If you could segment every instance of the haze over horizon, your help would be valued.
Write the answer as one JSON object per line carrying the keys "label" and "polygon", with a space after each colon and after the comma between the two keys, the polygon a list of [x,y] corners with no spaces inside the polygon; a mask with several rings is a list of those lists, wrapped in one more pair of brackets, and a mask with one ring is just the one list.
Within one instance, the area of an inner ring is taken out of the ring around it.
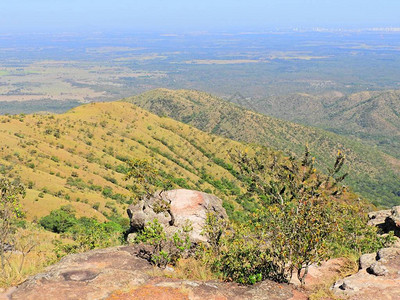
{"label": "haze over horizon", "polygon": [[272,30],[280,28],[311,28],[315,27],[342,28],[400,27],[400,19],[398,15],[400,8],[400,2],[395,0],[378,1],[370,0],[363,1],[359,0],[346,1],[308,0],[303,1],[295,0],[269,1],[255,0],[244,1],[226,0],[215,1],[207,0],[196,2],[177,0],[163,1],[159,0],[139,1],[118,0],[120,1],[98,0],[94,5],[92,1],[84,0],[57,1],[51,0],[17,0],[0,2],[0,33],[26,33],[37,32],[50,33],[73,32],[114,31],[182,32],[193,31],[243,31]]}

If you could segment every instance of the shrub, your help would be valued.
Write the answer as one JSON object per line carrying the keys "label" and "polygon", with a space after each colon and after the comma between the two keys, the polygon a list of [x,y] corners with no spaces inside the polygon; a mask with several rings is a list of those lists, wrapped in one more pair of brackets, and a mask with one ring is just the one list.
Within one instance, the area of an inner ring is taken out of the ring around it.
{"label": "shrub", "polygon": [[191,225],[188,224],[180,229],[171,236],[167,235],[162,225],[158,221],[156,218],[153,222],[146,226],[136,237],[136,242],[142,242],[152,246],[152,250],[148,258],[150,262],[160,267],[166,267],[167,264],[175,264],[182,256],[185,252],[191,248],[191,243],[189,237],[189,233],[192,229]]}
{"label": "shrub", "polygon": [[72,227],[77,224],[77,219],[76,219],[74,211],[71,206],[62,206],[60,209],[51,211],[49,215],[42,217],[39,222],[41,226],[42,226],[47,230],[57,233],[64,233],[68,231]]}

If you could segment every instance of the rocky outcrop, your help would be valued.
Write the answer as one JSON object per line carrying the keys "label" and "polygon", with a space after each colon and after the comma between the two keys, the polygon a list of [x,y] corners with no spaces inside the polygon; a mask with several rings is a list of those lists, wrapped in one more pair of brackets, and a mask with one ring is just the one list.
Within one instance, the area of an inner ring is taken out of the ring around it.
{"label": "rocky outcrop", "polygon": [[360,299],[400,299],[400,248],[383,248],[376,253],[366,254],[360,257],[360,269],[358,273],[338,281],[333,287],[334,293],[340,297],[348,297],[353,300]]}
{"label": "rocky outcrop", "polygon": [[383,210],[369,213],[368,215],[369,219],[368,224],[372,226],[375,226],[381,229],[383,233],[387,233],[393,231],[395,236],[400,237],[400,206],[395,206],[388,210]]}
{"label": "rocky outcrop", "polygon": [[237,284],[214,281],[203,282],[199,281],[185,280],[153,276],[155,270],[146,261],[137,257],[137,248],[129,246],[111,248],[91,251],[86,253],[70,255],[64,258],[58,263],[48,268],[44,273],[33,276],[17,287],[11,289],[0,295],[0,300],[18,300],[55,299],[59,300],[76,299],[162,299],[236,299],[240,300],[251,299],[269,299],[273,300],[290,299],[308,299],[305,295],[286,284],[280,284],[270,281],[264,281],[253,286],[241,286]]}
{"label": "rocky outcrop", "polygon": [[[228,219],[225,210],[222,206],[222,200],[213,195],[197,191],[182,189],[178,189],[160,193],[160,192],[155,193],[152,197],[145,199],[134,205],[129,206],[127,211],[130,219],[131,232],[135,232],[141,229],[147,224],[156,219],[164,225],[166,232],[173,232],[185,225],[188,220],[193,228],[190,234],[191,242],[206,241],[206,239],[201,233],[205,224],[207,213],[215,213],[219,218]],[[160,206],[168,205],[168,209],[160,209]]]}
{"label": "rocky outcrop", "polygon": [[332,288],[335,294],[341,297],[348,297],[348,299],[396,299],[400,300],[400,212],[400,206],[396,206],[389,210],[383,210],[369,213],[369,225],[378,227],[381,231],[382,235],[386,235],[390,232],[394,233],[396,241],[388,248],[384,248],[375,253],[371,253],[362,255],[359,260],[359,269],[358,273],[343,279],[336,282]]}

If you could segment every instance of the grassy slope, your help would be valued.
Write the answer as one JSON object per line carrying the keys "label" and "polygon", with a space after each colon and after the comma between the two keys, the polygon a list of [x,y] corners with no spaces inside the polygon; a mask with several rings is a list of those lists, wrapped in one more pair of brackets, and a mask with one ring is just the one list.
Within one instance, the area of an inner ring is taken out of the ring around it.
{"label": "grassy slope", "polygon": [[287,152],[293,152],[300,156],[303,152],[305,144],[308,143],[313,154],[317,157],[317,161],[322,162],[321,166],[326,169],[333,161],[337,150],[342,150],[347,156],[350,176],[347,182],[354,190],[378,204],[388,206],[400,203],[400,196],[396,195],[400,190],[400,175],[398,171],[398,165],[399,161],[392,157],[388,157],[381,152],[371,147],[365,145],[356,139],[348,139],[326,131],[276,119],[244,109],[208,94],[196,91],[182,90],[175,91],[164,89],[157,89],[137,96],[124,99],[161,116],[168,116],[180,121],[190,124],[204,131],[224,136],[235,140],[263,144],[273,148]]}
{"label": "grassy slope", "polygon": [[[100,220],[106,220],[102,213],[111,214],[113,206],[122,216],[128,204],[105,197],[94,186],[103,187],[108,186],[112,188],[114,194],[118,193],[129,196],[130,192],[126,188],[129,182],[124,181],[124,175],[115,170],[118,165],[124,165],[124,157],[153,158],[157,168],[171,174],[176,178],[184,178],[177,186],[188,187],[201,190],[210,189],[218,195],[229,200],[229,193],[200,179],[200,171],[203,167],[206,173],[216,179],[226,178],[230,181],[236,181],[228,171],[214,162],[214,157],[226,159],[227,151],[232,148],[244,149],[245,145],[205,133],[192,127],[168,118],[161,118],[131,104],[120,102],[90,104],[78,107],[62,115],[30,115],[4,116],[0,117],[0,139],[2,140],[0,160],[0,170],[21,178],[22,182],[26,184],[32,181],[33,187],[27,191],[27,197],[22,201],[29,220],[39,218],[62,205],[71,204],[76,208],[79,216],[95,216]],[[81,187],[66,184],[69,177],[75,180],[82,180]],[[97,202],[101,205],[98,210],[91,207]],[[42,197],[38,196],[43,189],[47,190]],[[116,179],[116,183],[110,182],[110,178]]]}

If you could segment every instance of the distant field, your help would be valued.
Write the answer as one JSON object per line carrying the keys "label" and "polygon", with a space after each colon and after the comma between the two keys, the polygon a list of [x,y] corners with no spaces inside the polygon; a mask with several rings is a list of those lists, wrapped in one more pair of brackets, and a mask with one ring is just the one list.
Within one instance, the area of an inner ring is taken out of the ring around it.
{"label": "distant field", "polygon": [[133,71],[125,67],[113,66],[102,66],[97,63],[70,61],[41,61],[39,62],[34,62],[22,67],[7,67],[2,70],[0,74],[0,102],[9,101],[29,101],[40,100],[71,101],[88,102],[114,99],[117,95],[112,91],[117,89],[122,85],[120,81],[143,77],[148,78],[160,78],[164,76],[163,72],[142,71],[144,70]]}
{"label": "distant field", "polygon": [[[347,94],[367,90],[399,89],[400,85],[400,33],[346,32],[271,32],[259,33],[189,34],[185,35],[167,34],[131,34],[82,36],[76,35],[0,36],[0,102],[13,101],[73,101],[86,102],[115,100],[156,88],[193,89],[205,91],[229,99],[238,92],[252,101],[274,95],[284,95],[292,93],[304,93],[316,95],[332,92]],[[0,114],[4,108],[0,103]]]}

